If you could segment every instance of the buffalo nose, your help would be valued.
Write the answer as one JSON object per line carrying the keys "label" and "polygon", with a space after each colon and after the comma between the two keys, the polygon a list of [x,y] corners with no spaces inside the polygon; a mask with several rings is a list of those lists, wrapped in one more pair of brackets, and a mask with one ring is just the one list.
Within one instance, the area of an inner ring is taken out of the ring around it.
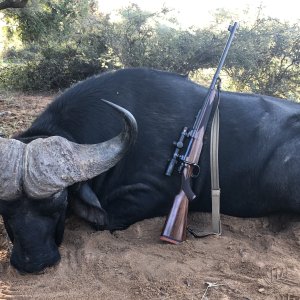
{"label": "buffalo nose", "polygon": [[21,256],[17,254],[13,251],[13,252],[10,259],[11,265],[17,269],[21,274],[30,273],[38,273],[42,272],[45,268],[53,266],[57,264],[60,260],[60,255],[58,251],[56,251],[50,255],[45,256],[43,257],[39,256],[35,257],[31,257],[26,255],[25,256]]}

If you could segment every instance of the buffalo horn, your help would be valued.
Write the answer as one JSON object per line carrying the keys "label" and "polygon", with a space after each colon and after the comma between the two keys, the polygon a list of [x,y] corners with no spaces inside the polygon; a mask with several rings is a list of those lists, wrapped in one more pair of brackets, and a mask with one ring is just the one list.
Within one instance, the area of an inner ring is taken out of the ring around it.
{"label": "buffalo horn", "polygon": [[114,166],[119,161],[134,142],[137,135],[137,124],[132,114],[123,108],[105,100],[101,101],[112,107],[123,117],[125,126],[122,132],[117,136],[107,141],[97,144],[90,145],[73,143],[64,138],[59,136],[55,136],[44,139],[37,139],[29,143],[26,148],[24,160],[24,188],[28,196],[35,198],[46,198],[72,184],[90,179],[106,171]]}
{"label": "buffalo horn", "polygon": [[0,200],[7,200],[5,201],[13,200],[17,198],[21,195],[22,191],[22,166],[23,162],[24,150],[26,145],[21,142],[17,140],[13,139],[0,138]]}

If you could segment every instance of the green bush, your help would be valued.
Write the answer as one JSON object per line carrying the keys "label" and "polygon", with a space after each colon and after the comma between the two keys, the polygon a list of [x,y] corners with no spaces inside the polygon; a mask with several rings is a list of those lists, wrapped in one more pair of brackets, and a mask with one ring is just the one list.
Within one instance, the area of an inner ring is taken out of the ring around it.
{"label": "green bush", "polygon": [[[117,67],[115,61],[111,56],[109,51],[107,51],[99,57],[99,55],[87,55],[83,50],[74,47],[52,48],[41,49],[39,55],[33,55],[31,51],[32,59],[23,59],[25,51],[22,51],[20,56],[15,52],[13,63],[6,59],[7,63],[0,64],[0,84],[2,88],[27,91],[31,90],[42,91],[65,88],[80,80],[84,79],[90,76],[104,71],[105,70]],[[6,58],[12,58],[12,51]]]}
{"label": "green bush", "polygon": [[[6,52],[2,53],[3,63],[0,59],[0,84],[3,88],[28,91],[33,90],[41,91],[64,88],[69,86],[73,83],[104,70],[117,67],[117,62],[114,58],[103,37],[106,26],[106,17],[101,15],[94,15],[94,0],[87,0],[71,2],[67,0],[60,1],[56,0],[46,1],[37,0],[29,3],[23,10],[5,10],[5,15],[7,40],[4,48]],[[21,46],[9,42],[14,35],[22,42]]]}
{"label": "green bush", "polygon": [[[231,13],[219,9],[215,15],[215,21],[205,28],[196,28],[182,29],[170,15],[170,11],[166,7],[157,12],[142,11],[135,3],[120,11],[118,21],[114,22],[96,9],[96,1],[92,0],[72,1],[66,0],[30,1],[25,9],[19,10],[5,10],[4,14],[6,25],[6,38],[4,48],[7,53],[1,53],[3,62],[0,66],[0,86],[17,90],[47,90],[65,88],[73,83],[104,70],[125,67],[151,67],[186,74],[193,72],[194,76],[206,79],[207,72],[216,67],[228,36],[227,25],[233,17]],[[253,92],[293,99],[299,99],[300,91],[299,87],[300,69],[299,25],[265,17],[258,11],[256,20],[250,21],[246,12],[238,18],[242,21],[226,60],[223,71],[227,76],[228,87],[232,90],[244,92]]]}

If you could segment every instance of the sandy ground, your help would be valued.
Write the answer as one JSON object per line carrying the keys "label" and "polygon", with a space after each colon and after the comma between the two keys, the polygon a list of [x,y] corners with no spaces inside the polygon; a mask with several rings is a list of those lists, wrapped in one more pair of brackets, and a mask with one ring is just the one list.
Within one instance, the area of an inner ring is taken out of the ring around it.
{"label": "sandy ground", "polygon": [[[201,239],[195,239],[190,235],[185,243],[175,246],[159,242],[159,237],[165,218],[156,218],[137,223],[124,231],[119,231],[112,234],[106,231],[97,233],[75,216],[67,220],[64,241],[60,249],[62,258],[59,264],[46,270],[41,275],[21,275],[8,264],[11,246],[2,223],[0,220],[0,299],[151,299],[257,299],[300,300],[300,216],[275,216],[257,219],[244,219],[222,216],[223,236],[212,236]],[[51,97],[43,95],[33,96],[2,94],[0,96],[0,134],[6,137],[28,126],[39,111],[50,101]],[[195,213],[189,215],[189,223],[204,229],[209,223],[210,214]],[[219,286],[210,287],[204,296],[208,283],[215,283]]]}

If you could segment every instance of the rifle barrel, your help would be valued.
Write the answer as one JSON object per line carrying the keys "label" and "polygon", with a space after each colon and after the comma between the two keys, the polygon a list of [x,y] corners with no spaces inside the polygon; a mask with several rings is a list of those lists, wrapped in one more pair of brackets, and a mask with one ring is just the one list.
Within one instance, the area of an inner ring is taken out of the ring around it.
{"label": "rifle barrel", "polygon": [[[219,77],[219,74],[223,66],[230,47],[235,33],[238,28],[238,22],[235,22],[234,25],[230,25],[228,29],[230,31],[230,35],[223,51],[216,71],[213,78],[209,88],[209,90],[205,98],[203,106],[199,111],[196,117],[196,120],[193,126],[193,131],[198,131],[202,125],[203,126],[205,130],[207,124],[202,124],[208,122],[208,118],[204,119],[205,115],[209,115],[211,114],[206,111],[208,110],[208,106],[211,105],[211,96],[214,91],[216,83]],[[185,161],[189,154],[194,141],[194,137],[191,137],[183,160]]]}
{"label": "rifle barrel", "polygon": [[230,30],[230,35],[228,39],[222,54],[216,71],[211,83],[209,90],[209,92],[213,89],[214,89],[221,70],[223,66],[227,55],[235,33],[238,28],[238,23],[236,22],[235,21],[234,25],[230,25],[228,29],[229,32]]}
{"label": "rifle barrel", "polygon": [[219,77],[220,72],[224,64],[226,58],[233,39],[235,33],[238,28],[238,24],[239,23],[235,22],[234,25],[230,25],[228,29],[230,31],[230,35],[225,46],[218,64],[218,66],[211,83],[202,109],[199,111],[200,115],[197,118],[193,129],[198,130],[199,130],[200,125],[200,121],[205,113],[206,108],[209,103],[209,99],[212,92],[216,85],[216,83]]}

